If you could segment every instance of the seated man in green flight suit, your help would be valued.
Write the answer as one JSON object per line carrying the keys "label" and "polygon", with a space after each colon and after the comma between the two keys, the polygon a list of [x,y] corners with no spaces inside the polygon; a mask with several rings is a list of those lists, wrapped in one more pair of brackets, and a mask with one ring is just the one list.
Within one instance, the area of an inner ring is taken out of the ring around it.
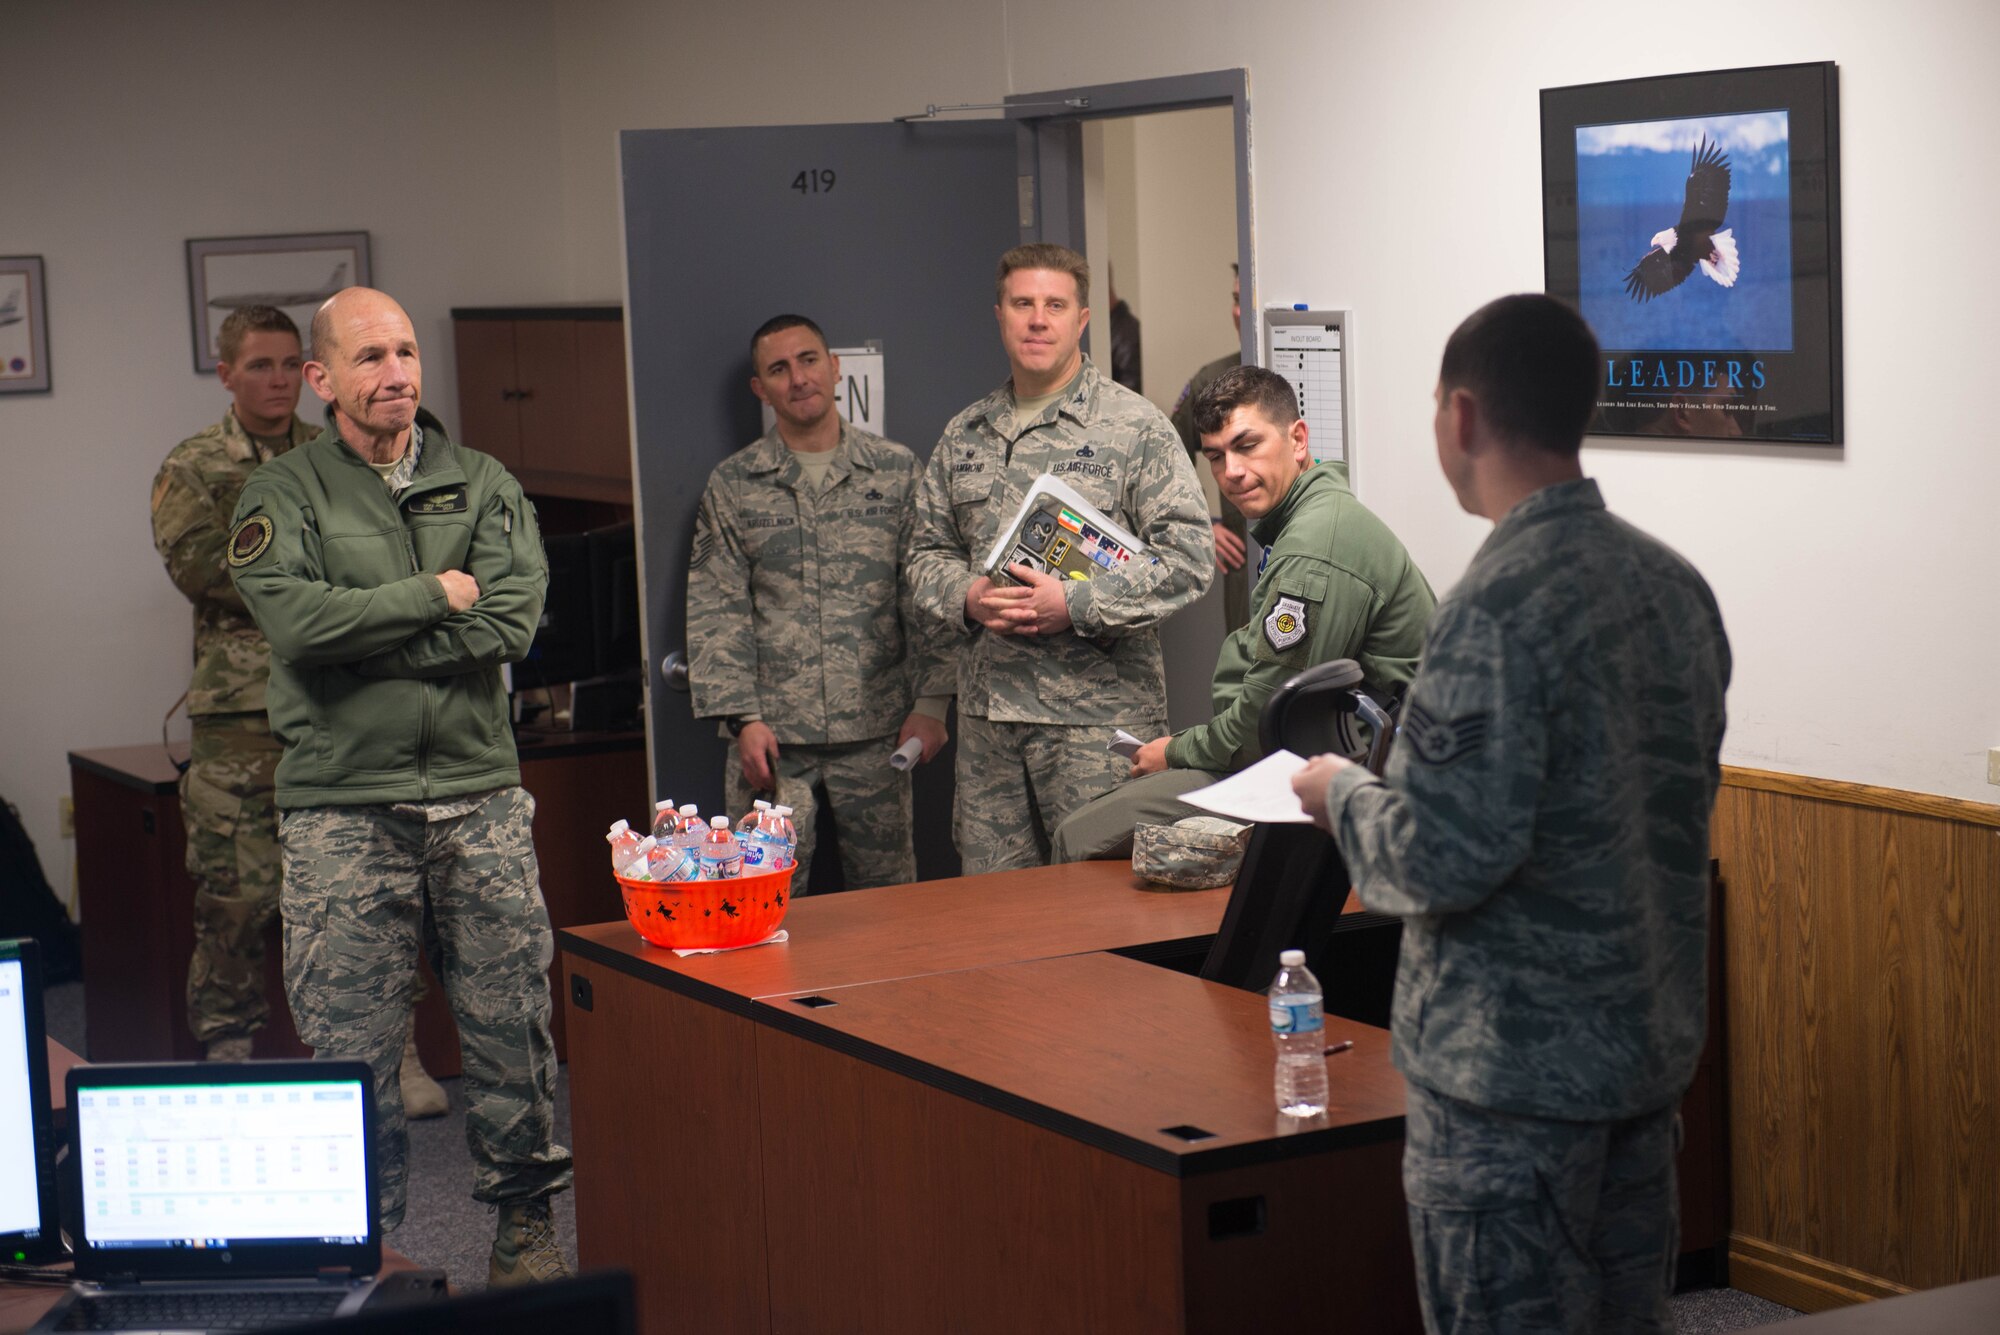
{"label": "seated man in green flight suit", "polygon": [[1223,495],[1252,522],[1252,533],[1265,550],[1251,597],[1252,615],[1226,638],[1213,674],[1211,720],[1146,743],[1135,755],[1128,781],[1070,815],[1055,832],[1053,862],[1129,856],[1137,823],[1167,824],[1202,812],[1178,799],[1258,760],[1257,722],[1264,703],[1277,685],[1314,664],[1345,658],[1358,662],[1370,687],[1398,691],[1411,681],[1436,597],[1395,534],[1355,498],[1338,469],[1314,464],[1294,390],[1281,376],[1257,366],[1239,366],[1223,373],[1197,395],[1192,410],[1201,448]]}

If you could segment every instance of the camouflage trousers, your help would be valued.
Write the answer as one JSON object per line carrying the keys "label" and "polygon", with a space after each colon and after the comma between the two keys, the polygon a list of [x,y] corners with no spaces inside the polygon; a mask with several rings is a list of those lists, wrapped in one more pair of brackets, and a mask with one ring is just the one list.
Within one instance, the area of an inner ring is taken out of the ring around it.
{"label": "camouflage trousers", "polygon": [[433,820],[416,804],[302,808],[285,812],[280,826],[285,868],[283,908],[287,996],[300,1037],[321,1056],[359,1056],[373,1067],[381,1140],[381,1213],[385,1228],[400,1223],[405,1205],[408,1136],[397,1069],[415,992],[417,951],[425,948],[454,1015],[461,1048],[475,1200],[500,1202],[543,1197],[570,1185],[570,1152],[553,1141],[555,1060],[547,975],[554,945],[530,835],[534,800],[514,786],[442,807],[450,815]]}
{"label": "camouflage trousers", "polygon": [[1051,858],[1053,833],[1069,815],[1113,788],[1130,773],[1130,760],[1105,748],[1118,727],[1146,739],[1164,733],[1164,718],[1131,718],[1110,724],[1081,726],[999,722],[961,713],[955,778],[954,839],[966,875],[1048,864]]}
{"label": "camouflage trousers", "polygon": [[888,762],[896,747],[896,733],[856,743],[815,745],[780,743],[776,794],[753,794],[743,775],[739,753],[732,747],[725,764],[725,795],[732,822],[750,810],[755,796],[761,795],[794,809],[792,818],[798,835],[798,868],[791,883],[794,897],[805,894],[814,848],[820,789],[832,812],[844,881],[848,889],[900,884],[917,880],[912,834],[912,794],[910,773],[895,770]]}
{"label": "camouflage trousers", "polygon": [[193,922],[195,942],[188,972],[186,995],[190,1031],[199,1042],[251,1036],[268,1020],[265,979],[265,934],[278,915],[280,880],[277,813],[273,801],[276,765],[283,747],[271,736],[267,716],[261,712],[194,716],[190,764],[180,780],[181,812],[186,835],[186,866],[194,884]]}
{"label": "camouflage trousers", "polygon": [[1189,817],[1214,814],[1180,800],[1181,795],[1217,782],[1223,775],[1205,770],[1171,768],[1121,782],[1115,789],[1091,801],[1067,817],[1055,830],[1051,860],[1056,863],[1132,857],[1135,827],[1140,823],[1168,825]]}
{"label": "camouflage trousers", "polygon": [[1443,1096],[1410,1082],[1403,1176],[1423,1317],[1431,1335],[1670,1333],[1674,1328],[1667,1300],[1673,1287],[1679,1232],[1675,1163],[1681,1129],[1676,1107],[1620,1122],[1566,1122],[1503,1114]]}

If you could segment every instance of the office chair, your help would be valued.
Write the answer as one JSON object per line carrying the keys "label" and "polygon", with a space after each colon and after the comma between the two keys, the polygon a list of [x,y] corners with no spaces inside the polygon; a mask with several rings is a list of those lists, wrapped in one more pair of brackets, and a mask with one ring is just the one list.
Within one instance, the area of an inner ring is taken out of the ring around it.
{"label": "office chair", "polygon": [[[1341,914],[1351,880],[1334,840],[1313,825],[1260,823],[1253,832],[1216,939],[1201,969],[1201,977],[1251,991],[1262,991],[1276,972],[1279,952],[1300,947],[1325,990],[1327,1012],[1386,1028],[1401,933],[1400,918],[1368,912]],[[1396,701],[1365,686],[1359,665],[1345,658],[1317,665],[1283,683],[1266,702],[1259,720],[1259,742],[1266,754],[1283,748],[1306,757],[1332,751],[1358,753],[1365,724],[1368,768],[1380,774],[1393,742]]]}

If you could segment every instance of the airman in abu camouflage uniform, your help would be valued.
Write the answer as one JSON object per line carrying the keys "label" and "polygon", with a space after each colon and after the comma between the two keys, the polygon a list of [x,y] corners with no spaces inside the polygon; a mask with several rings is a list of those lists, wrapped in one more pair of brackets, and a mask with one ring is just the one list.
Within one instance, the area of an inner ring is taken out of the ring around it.
{"label": "airman in abu camouflage uniform", "polygon": [[1335,834],[1365,905],[1406,921],[1392,1017],[1394,1059],[1409,1081],[1404,1184],[1429,1330],[1666,1331],[1678,1232],[1674,1174],[1678,1103],[1692,1078],[1705,1032],[1709,819],[1717,787],[1730,656],[1716,601],[1697,571],[1664,545],[1610,515],[1577,455],[1598,395],[1599,350],[1586,324],[1566,305],[1538,295],[1501,298],[1462,323],[1444,350],[1436,425],[1440,462],[1464,509],[1497,521],[1462,580],[1438,606],[1384,779],[1329,756],[1317,759],[1293,781],[1305,809]]}
{"label": "airman in abu camouflage uniform", "polygon": [[[916,605],[933,624],[961,640],[957,689],[961,727],[954,816],[954,836],[967,874],[1046,863],[1053,830],[1071,812],[1118,783],[1129,766],[1105,746],[1115,728],[1150,737],[1164,731],[1166,691],[1157,624],[1204,593],[1213,573],[1214,544],[1199,484],[1168,420],[1150,402],[1108,380],[1080,351],[1088,313],[1088,267],[1082,257],[1057,245],[1016,247],[1000,260],[996,314],[1013,377],[949,422],[928,464],[921,488],[910,571]],[[1145,557],[1087,580],[1062,580],[1014,564],[998,583],[982,571],[986,556],[1039,474],[1051,473],[1147,545]]]}
{"label": "airman in abu camouflage uniform", "polygon": [[188,1018],[192,1034],[218,1057],[248,1057],[250,1038],[266,1023],[264,934],[278,913],[279,861],[273,773],[282,748],[271,736],[264,710],[270,650],[229,579],[224,557],[236,500],[252,470],[316,434],[294,411],[302,384],[300,335],[289,317],[272,307],[246,307],[230,313],[220,330],[218,375],[234,402],[221,421],[172,448],[154,479],[151,500],[153,539],[170,577],[194,607],[194,671],[186,699],[193,730],[190,762],[179,783],[189,871],[195,885],[195,944],[187,982]]}
{"label": "airman in abu camouflage uniform", "polygon": [[760,791],[793,808],[799,841],[793,893],[804,892],[812,858],[818,789],[825,792],[834,818],[845,883],[850,889],[915,881],[910,774],[891,767],[890,757],[906,740],[920,738],[926,762],[943,746],[953,669],[939,635],[918,634],[903,585],[919,466],[909,449],[844,422],[832,401],[839,365],[817,324],[792,314],[766,322],[751,339],[752,391],[775,412],[772,430],[715,466],[703,496],[690,558],[687,601],[690,683],[696,717],[719,717],[737,745],[724,770],[728,811],[740,816]]}

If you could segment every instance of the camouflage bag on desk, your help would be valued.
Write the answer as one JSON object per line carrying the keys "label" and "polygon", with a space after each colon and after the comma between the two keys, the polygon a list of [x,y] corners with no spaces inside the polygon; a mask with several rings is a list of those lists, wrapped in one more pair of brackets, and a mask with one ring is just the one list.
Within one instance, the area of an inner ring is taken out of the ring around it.
{"label": "camouflage bag on desk", "polygon": [[1217,817],[1195,816],[1167,825],[1141,823],[1134,828],[1133,873],[1162,888],[1185,890],[1213,888],[1233,883],[1248,845],[1251,827]]}

